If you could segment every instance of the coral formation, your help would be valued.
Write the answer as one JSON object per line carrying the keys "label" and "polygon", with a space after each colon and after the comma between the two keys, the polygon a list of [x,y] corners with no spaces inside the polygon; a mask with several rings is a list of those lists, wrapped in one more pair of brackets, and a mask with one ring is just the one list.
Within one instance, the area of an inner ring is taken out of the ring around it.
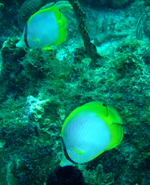
{"label": "coral formation", "polygon": [[29,114],[30,119],[34,119],[32,120],[37,121],[42,118],[43,114],[44,116],[45,111],[44,109],[48,107],[51,101],[49,100],[51,99],[41,100],[40,102],[40,100],[33,97],[34,96],[31,96],[27,97],[27,103],[30,105],[28,114]]}
{"label": "coral formation", "polygon": [[85,2],[89,4],[93,7],[105,7],[103,6],[114,8],[116,9],[125,7],[126,6],[135,1],[133,0],[121,0],[123,1],[117,0],[95,0],[97,1],[93,0],[84,1],[86,0],[80,0],[81,4],[82,2],[86,3]]}
{"label": "coral formation", "polygon": [[148,0],[143,0],[145,5],[148,6],[150,5],[150,1]]}
{"label": "coral formation", "polygon": [[118,8],[122,7],[126,4],[130,3],[132,1],[130,0],[121,0],[123,1],[117,0],[112,0],[111,2],[111,6],[114,8]]}
{"label": "coral formation", "polygon": [[30,16],[38,10],[39,10],[43,3],[43,0],[26,0],[22,5],[19,10],[16,18],[17,20],[16,19],[17,23],[17,27],[18,26],[21,28],[23,28],[26,22]]}
{"label": "coral formation", "polygon": [[90,56],[93,62],[91,62],[91,65],[95,66],[94,65],[97,61],[97,60],[101,58],[101,56],[97,53],[96,46],[92,43],[91,43],[90,39],[85,23],[85,14],[81,8],[79,3],[78,0],[74,1],[75,0],[69,0],[69,1],[72,6],[74,10],[74,12],[76,16],[79,26],[78,26],[82,37],[84,42],[84,45],[88,55]]}
{"label": "coral formation", "polygon": [[[115,106],[120,112],[124,121],[125,135],[125,139],[121,146],[113,151],[109,151],[88,164],[84,172],[87,181],[92,182],[91,176],[86,176],[87,170],[95,174],[95,169],[100,160],[103,165],[103,172],[102,176],[103,182],[108,183],[122,184],[122,178],[126,179],[125,183],[129,184],[128,178],[132,179],[132,182],[139,182],[143,179],[136,179],[137,172],[144,175],[149,168],[144,161],[150,159],[148,155],[144,158],[141,152],[145,148],[149,146],[149,141],[144,139],[150,137],[147,129],[149,126],[149,116],[147,107],[149,103],[149,91],[148,87],[149,81],[149,52],[145,53],[145,48],[149,48],[149,43],[142,41],[127,39],[119,44],[114,54],[114,58],[111,58],[111,54],[104,57],[103,61],[100,66],[94,69],[90,68],[88,59],[81,55],[83,49],[76,50],[74,61],[70,65],[70,61],[62,62],[56,60],[53,63],[52,56],[46,51],[28,51],[21,60],[24,67],[34,61],[33,67],[41,63],[44,68],[39,71],[39,74],[43,72],[49,76],[43,75],[38,79],[38,75],[34,75],[35,71],[30,68],[23,68],[22,74],[25,74],[30,80],[30,85],[25,87],[27,94],[32,94],[34,102],[28,99],[19,97],[15,100],[13,98],[1,103],[1,106],[5,108],[0,116],[1,122],[1,131],[2,137],[6,143],[3,148],[5,153],[5,163],[12,162],[12,173],[18,178],[20,183],[31,184],[33,180],[37,185],[40,181],[44,182],[49,168],[53,169],[59,163],[60,147],[58,144],[60,143],[59,136],[61,124],[67,115],[80,104],[95,100],[99,100]],[[127,171],[123,173],[118,168],[132,169],[130,176]],[[44,65],[49,64],[49,74],[46,73]],[[14,142],[17,147],[11,152]],[[37,94],[37,91],[43,93],[43,95]],[[38,112],[37,104],[41,111]],[[30,118],[30,110],[33,114]],[[11,159],[9,159],[9,153],[11,153]],[[6,80],[11,81],[8,76]],[[29,107],[29,102],[33,104]],[[34,107],[33,112],[30,107]],[[119,180],[115,180],[117,175]],[[4,68],[1,72],[4,74]],[[149,177],[145,175],[146,180]],[[19,153],[17,152],[20,145]],[[132,136],[132,144],[130,141]],[[142,169],[144,165],[145,170]],[[141,55],[143,57],[137,57]],[[32,174],[30,171],[32,168]],[[3,57],[5,58],[4,52]],[[138,161],[135,160],[137,157]],[[122,165],[125,161],[126,163]]]}
{"label": "coral formation", "polygon": [[[3,46],[1,51],[2,59],[3,60],[1,68],[1,78],[0,80],[3,85],[1,89],[1,93],[7,95],[13,94],[12,95],[17,98],[20,94],[24,94],[25,92],[23,86],[20,84],[26,84],[28,80],[27,79],[24,74],[22,74],[23,67],[20,62],[21,58],[25,55],[26,51],[24,50],[22,50],[14,49],[16,39],[9,39],[3,43]],[[6,80],[10,79],[9,80],[9,81]]]}
{"label": "coral formation", "polygon": [[2,3],[0,3],[0,9],[1,11],[4,7],[4,4]]}
{"label": "coral formation", "polygon": [[[89,35],[92,41],[100,35],[107,35],[106,40],[99,39],[97,46],[97,50],[102,57],[95,65],[91,67],[91,59],[85,50],[82,43],[82,39],[77,29],[77,23],[73,14],[69,15],[68,40],[63,44],[59,46],[55,46],[52,50],[28,49],[16,48],[15,45],[18,41],[17,37],[20,33],[13,23],[16,18],[12,16],[16,9],[12,8],[7,11],[8,1],[1,1],[6,7],[2,10],[1,27],[1,43],[5,40],[2,47],[0,60],[1,64],[0,87],[0,182],[3,185],[13,182],[20,185],[44,185],[50,172],[54,170],[59,165],[61,157],[60,131],[65,118],[77,107],[91,101],[101,101],[116,108],[121,115],[124,122],[124,140],[119,146],[113,150],[104,153],[94,160],[84,165],[78,166],[82,173],[87,184],[93,185],[93,178],[95,184],[128,185],[138,184],[142,185],[146,185],[150,184],[150,145],[149,141],[150,135],[150,84],[150,54],[149,31],[149,7],[144,5],[144,1],[137,0],[135,3],[121,10],[108,9],[104,3],[104,9],[94,10],[85,6],[81,6],[87,15],[85,20]],[[143,25],[144,30],[142,39],[136,39],[136,23],[145,10],[147,17]],[[124,36],[116,37],[120,33],[124,33]],[[113,21],[109,21],[112,17]]]}
{"label": "coral formation", "polygon": [[18,12],[17,18],[20,20],[21,19],[23,19],[23,17],[26,17],[26,20],[28,15],[30,12],[30,15],[34,14],[32,13],[35,12],[39,9],[42,4],[42,0],[28,0],[24,1],[24,2]]}

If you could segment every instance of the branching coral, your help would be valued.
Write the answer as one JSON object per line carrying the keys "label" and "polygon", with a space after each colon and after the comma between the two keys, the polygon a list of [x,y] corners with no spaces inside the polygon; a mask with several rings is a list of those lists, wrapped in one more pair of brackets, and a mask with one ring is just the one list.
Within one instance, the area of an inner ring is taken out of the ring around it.
{"label": "branching coral", "polygon": [[75,0],[69,0],[69,1],[72,6],[74,10],[74,12],[76,16],[78,23],[79,30],[81,34],[82,38],[84,42],[84,45],[88,55],[89,55],[93,62],[91,62],[91,63],[93,66],[100,57],[101,59],[101,57],[97,52],[96,47],[92,42],[91,44],[90,38],[88,33],[87,28],[85,24],[85,14],[83,10],[82,10],[78,1],[79,0],[73,1]]}
{"label": "branching coral", "polygon": [[69,2],[67,1],[60,1],[54,4],[54,2],[49,3],[44,6],[41,8],[40,9],[40,10],[48,8],[52,6],[56,6],[60,9],[62,9],[60,10],[64,13],[69,13],[69,12],[73,13],[73,9]]}

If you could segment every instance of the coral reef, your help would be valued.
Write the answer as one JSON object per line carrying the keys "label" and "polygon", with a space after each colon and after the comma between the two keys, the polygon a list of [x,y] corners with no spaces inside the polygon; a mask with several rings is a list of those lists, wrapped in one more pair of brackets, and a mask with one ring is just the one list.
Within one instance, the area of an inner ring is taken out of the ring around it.
{"label": "coral reef", "polygon": [[[12,185],[44,185],[50,172],[56,169],[60,162],[61,158],[61,148],[60,131],[65,118],[77,107],[91,101],[101,101],[116,108],[121,115],[124,122],[124,141],[116,148],[104,153],[94,160],[86,164],[78,166],[82,173],[85,180],[86,184],[91,185],[103,184],[120,185],[131,185],[135,184],[146,185],[150,184],[150,145],[149,141],[150,135],[149,129],[150,129],[150,61],[149,24],[149,7],[144,7],[144,1],[138,1],[122,10],[103,9],[98,11],[92,9],[88,7],[82,7],[86,14],[85,22],[87,26],[88,34],[93,42],[98,36],[97,50],[102,58],[91,67],[91,59],[85,50],[83,44],[82,39],[77,29],[77,22],[73,14],[69,15],[68,40],[60,46],[55,46],[52,50],[28,49],[16,48],[15,44],[18,40],[19,31],[14,25],[12,26],[14,20],[11,16],[13,11],[9,11],[4,15],[0,24],[4,26],[1,31],[2,37],[1,42],[5,40],[1,49],[0,100],[0,177],[1,185],[9,184]],[[143,24],[144,30],[142,38],[136,39],[136,25],[140,17],[145,10],[147,17]],[[107,35],[104,40],[100,39],[101,35]],[[8,30],[8,23],[11,27]],[[6,20],[3,19],[6,14]],[[4,7],[3,11],[7,11]],[[122,33],[122,37],[118,35]],[[145,29],[147,26],[147,33]]]}
{"label": "coral reef", "polygon": [[[0,80],[2,85],[1,92],[4,96],[6,95],[12,95],[12,96],[17,98],[20,95],[25,93],[23,86],[20,84],[26,84],[28,80],[27,79],[24,74],[22,74],[23,67],[20,62],[21,58],[25,55],[26,51],[21,49],[22,50],[15,49],[14,50],[15,46],[16,39],[9,39],[3,43],[3,46],[1,52],[3,63],[2,61],[1,72],[1,78]],[[9,82],[8,80],[9,78]],[[6,97],[2,97],[4,98]]]}
{"label": "coral reef", "polygon": [[21,19],[26,16],[27,19],[27,17],[28,12],[30,12],[30,16],[34,10],[34,12],[36,12],[42,4],[42,0],[28,0],[24,1],[24,2],[18,12],[18,16],[17,14],[18,19]]}
{"label": "coral reef", "polygon": [[[138,41],[134,39],[127,40],[120,43],[114,52],[113,58],[109,55],[105,56],[98,68],[92,69],[90,68],[88,59],[81,55],[84,50],[80,49],[76,50],[76,56],[72,62],[66,60],[66,63],[59,61],[53,62],[52,57],[47,51],[28,51],[23,60],[23,65],[27,64],[34,60],[33,67],[41,62],[41,66],[49,62],[50,70],[48,76],[42,75],[40,79],[37,74],[34,75],[35,71],[25,67],[21,73],[25,74],[32,81],[29,86],[26,86],[26,93],[35,97],[23,98],[19,97],[15,100],[10,98],[2,102],[3,112],[0,116],[1,122],[1,135],[6,144],[3,147],[5,163],[12,162],[12,172],[15,177],[19,179],[19,183],[32,184],[32,180],[35,184],[45,181],[49,168],[52,170],[58,165],[61,153],[59,135],[62,124],[66,116],[77,106],[90,101],[101,101],[113,105],[118,109],[121,114],[124,121],[125,137],[123,142],[120,146],[113,150],[103,154],[93,161],[87,164],[85,169],[82,170],[87,182],[92,182],[93,175],[87,177],[86,173],[90,172],[95,174],[96,167],[98,163],[102,163],[103,167],[102,180],[105,184],[109,183],[118,185],[122,184],[122,178],[125,179],[124,184],[140,183],[142,181],[148,182],[148,175],[146,172],[149,168],[145,161],[149,160],[149,155],[144,154],[149,146],[149,142],[146,138],[150,137],[148,130],[149,124],[149,109],[147,109],[149,102],[149,72],[150,68],[149,63],[149,52],[144,50],[149,48],[149,43],[142,41]],[[128,169],[127,171],[121,170],[118,171],[119,168]],[[137,173],[141,174],[140,179],[136,175]],[[37,88],[42,95],[36,92]],[[132,168],[132,173],[128,173]],[[11,152],[13,146],[14,146],[13,152]],[[11,153],[11,159],[8,157]],[[42,73],[43,69],[38,72]]]}
{"label": "coral reef", "polygon": [[150,5],[150,1],[148,0],[143,0],[145,5],[148,6]]}
{"label": "coral reef", "polygon": [[19,26],[21,28],[23,28],[26,22],[30,16],[34,13],[39,10],[43,3],[43,0],[28,0],[24,1],[24,2],[20,8],[16,17],[17,21],[16,19],[17,24],[16,22],[17,26]]}
{"label": "coral reef", "polygon": [[86,3],[87,5],[87,3],[91,5],[91,7],[100,7],[98,8],[103,7],[107,7],[116,8],[114,9],[122,8],[128,5],[133,2],[135,1],[133,0],[121,0],[123,1],[117,0],[95,0],[97,1],[93,0],[84,1],[86,0],[80,0],[81,3]]}
{"label": "coral reef", "polygon": [[111,7],[116,8],[120,8],[132,2],[132,0],[121,0],[123,1],[117,0],[112,0],[111,3]]}
{"label": "coral reef", "polygon": [[32,120],[37,121],[40,119],[41,119],[45,112],[46,111],[44,111],[46,107],[48,107],[51,101],[50,100],[50,99],[43,100],[39,101],[41,100],[35,98],[31,96],[29,96],[28,98],[27,96],[27,101],[29,104],[30,105],[28,114],[29,114],[30,119],[34,119]]}
{"label": "coral reef", "polygon": [[0,9],[1,11],[4,7],[4,4],[2,3],[0,3]]}
{"label": "coral reef", "polygon": [[93,62],[91,62],[91,65],[95,66],[94,65],[97,61],[97,60],[101,58],[101,56],[97,53],[96,46],[92,43],[91,43],[90,39],[85,23],[85,14],[81,8],[79,3],[78,0],[74,1],[75,0],[69,0],[69,1],[72,6],[74,10],[74,12],[76,16],[79,26],[78,26],[82,37],[83,39],[85,48],[88,55],[89,55]]}

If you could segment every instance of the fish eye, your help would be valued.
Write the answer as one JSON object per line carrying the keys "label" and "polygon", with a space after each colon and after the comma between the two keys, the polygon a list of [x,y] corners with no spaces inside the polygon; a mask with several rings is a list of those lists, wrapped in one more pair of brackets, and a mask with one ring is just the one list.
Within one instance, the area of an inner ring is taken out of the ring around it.
{"label": "fish eye", "polygon": [[103,106],[106,107],[106,113],[107,111],[106,117],[108,117],[108,108],[106,104],[104,103],[103,102]]}

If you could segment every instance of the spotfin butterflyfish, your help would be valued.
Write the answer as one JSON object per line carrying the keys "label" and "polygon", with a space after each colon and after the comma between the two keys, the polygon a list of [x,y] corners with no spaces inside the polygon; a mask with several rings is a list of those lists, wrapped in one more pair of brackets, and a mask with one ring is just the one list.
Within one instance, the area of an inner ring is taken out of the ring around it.
{"label": "spotfin butterflyfish", "polygon": [[123,138],[123,126],[122,128],[123,123],[122,119],[116,109],[101,102],[91,102],[83,105],[75,109],[66,119],[62,127],[61,133],[62,147],[62,159],[59,165],[62,167],[75,164],[80,164],[88,162],[92,160],[101,154],[105,151],[115,148],[116,146],[120,144]]}
{"label": "spotfin butterflyfish", "polygon": [[50,46],[53,45],[58,45],[65,41],[67,37],[67,28],[68,22],[66,18],[61,12],[58,7],[54,6],[51,7],[46,9],[44,9],[40,10],[31,16],[27,22],[27,23],[24,29],[22,36],[20,40],[16,45],[16,47],[20,47],[37,48],[41,48],[45,49]]}

